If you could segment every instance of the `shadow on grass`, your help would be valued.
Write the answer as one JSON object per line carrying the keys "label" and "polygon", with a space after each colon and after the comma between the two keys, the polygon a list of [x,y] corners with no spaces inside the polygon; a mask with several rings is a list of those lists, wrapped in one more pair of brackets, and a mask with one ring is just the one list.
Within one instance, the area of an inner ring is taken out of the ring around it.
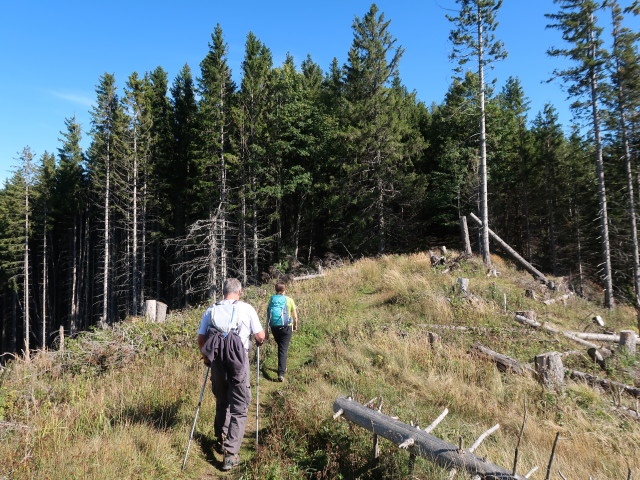
{"label": "shadow on grass", "polygon": [[184,401],[177,401],[171,404],[157,405],[152,407],[146,406],[128,407],[122,413],[119,422],[124,423],[126,422],[149,425],[158,430],[166,430],[178,425],[178,413]]}

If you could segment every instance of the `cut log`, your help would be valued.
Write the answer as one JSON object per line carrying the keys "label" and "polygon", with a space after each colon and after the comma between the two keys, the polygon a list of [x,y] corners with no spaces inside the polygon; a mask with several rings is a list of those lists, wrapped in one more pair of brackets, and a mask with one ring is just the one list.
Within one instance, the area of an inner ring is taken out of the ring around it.
{"label": "cut log", "polygon": [[[537,279],[549,287],[551,287],[552,283],[548,278],[522,257],[496,234],[491,229],[487,229],[489,234],[494,240],[499,245],[521,266],[530,273]],[[483,225],[481,220],[471,212],[469,215],[479,226]]]}
{"label": "cut log", "polygon": [[316,274],[312,274],[299,276],[293,277],[294,282],[295,281],[302,280],[307,280],[322,277],[324,276],[324,273],[318,273]]}
{"label": "cut log", "polygon": [[552,333],[559,334],[563,335],[573,341],[589,348],[593,348],[600,349],[607,354],[611,354],[610,350],[587,341],[577,337],[569,332],[566,332],[554,327],[532,320],[521,315],[516,314],[515,320],[521,323],[532,326],[536,328],[541,328]]}
{"label": "cut log", "polygon": [[547,352],[547,353],[536,355],[535,360],[536,370],[538,374],[538,377],[542,385],[551,390],[562,390],[564,387],[564,368],[561,354],[557,352]]}
{"label": "cut log", "polygon": [[494,351],[476,342],[472,347],[476,351],[480,352],[483,356],[487,357],[496,363],[498,367],[501,371],[507,371],[519,374],[531,374],[536,377],[536,371],[527,365],[523,364],[512,358]]}
{"label": "cut log", "polygon": [[449,469],[453,467],[466,470],[470,475],[478,475],[487,480],[525,480],[521,475],[512,475],[510,471],[502,467],[493,464],[467,451],[460,451],[456,446],[374,410],[367,408],[355,401],[342,397],[338,397],[333,406],[334,411],[344,410],[343,417],[352,422],[398,445],[402,444],[412,438],[414,442],[411,448],[411,452],[426,458],[440,466]]}
{"label": "cut log", "polygon": [[620,332],[619,348],[624,351],[630,355],[635,355],[636,352],[637,336],[634,330],[624,330]]}
{"label": "cut log", "polygon": [[640,388],[605,379],[583,372],[572,370],[566,370],[571,379],[583,381],[592,386],[598,386],[608,391],[622,391],[636,398],[640,398]]}

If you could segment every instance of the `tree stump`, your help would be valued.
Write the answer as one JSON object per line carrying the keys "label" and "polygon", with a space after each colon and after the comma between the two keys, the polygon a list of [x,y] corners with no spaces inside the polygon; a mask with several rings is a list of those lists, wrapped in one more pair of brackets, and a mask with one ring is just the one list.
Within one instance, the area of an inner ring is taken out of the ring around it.
{"label": "tree stump", "polygon": [[469,279],[467,278],[458,278],[456,284],[456,288],[457,292],[465,296],[469,294],[468,287],[469,289]]}
{"label": "tree stump", "polygon": [[144,314],[147,319],[147,321],[152,322],[163,323],[166,318],[167,306],[165,303],[155,300],[146,300],[145,305]]}
{"label": "tree stump", "polygon": [[620,333],[619,348],[624,351],[631,355],[635,355],[636,351],[636,338],[637,336],[634,330],[621,330]]}
{"label": "tree stump", "polygon": [[156,321],[159,323],[164,323],[166,319],[167,308],[167,304],[163,303],[164,302],[157,301],[156,304]]}
{"label": "tree stump", "polygon": [[536,300],[536,295],[534,290],[530,289],[526,289],[525,292],[525,297],[530,298],[534,300]]}
{"label": "tree stump", "polygon": [[467,224],[467,220],[465,216],[461,216],[460,219],[462,242],[464,246],[464,251],[465,255],[470,256],[472,255],[472,251],[469,236],[468,228]]}
{"label": "tree stump", "polygon": [[535,366],[541,383],[545,388],[556,391],[564,389],[564,368],[561,354],[557,352],[549,352],[535,356]]}
{"label": "tree stump", "polygon": [[429,344],[431,348],[435,348],[440,345],[441,345],[442,341],[441,337],[437,334],[432,332],[428,332],[428,338]]}

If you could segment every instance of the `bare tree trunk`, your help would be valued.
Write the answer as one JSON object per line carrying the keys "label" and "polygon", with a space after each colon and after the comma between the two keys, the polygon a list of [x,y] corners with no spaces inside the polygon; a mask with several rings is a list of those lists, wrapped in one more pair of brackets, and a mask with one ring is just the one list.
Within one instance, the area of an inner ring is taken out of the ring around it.
{"label": "bare tree trunk", "polygon": [[248,243],[246,227],[247,222],[246,218],[246,213],[247,209],[246,204],[246,191],[244,183],[242,187],[241,208],[241,238],[242,272],[242,284],[245,285],[247,284],[248,276]]}
{"label": "bare tree trunk", "polygon": [[480,94],[479,96],[480,106],[480,198],[482,227],[481,228],[481,248],[484,264],[487,266],[491,265],[489,245],[489,235],[487,177],[486,127],[485,112],[485,95],[483,45],[483,40],[482,13],[480,4],[479,2],[477,7],[478,17],[477,21],[478,29],[477,33],[478,51],[478,66]]}
{"label": "bare tree trunk", "polygon": [[78,300],[78,293],[77,289],[78,285],[78,267],[79,263],[78,254],[78,220],[77,216],[74,216],[72,247],[72,265],[71,294],[71,306],[69,322],[69,333],[74,334],[77,328]]}
{"label": "bare tree trunk", "polygon": [[48,209],[45,204],[44,214],[43,235],[43,247],[42,270],[42,308],[41,331],[41,347],[43,351],[46,349],[47,312],[48,281],[48,257],[47,234],[47,223]]}
{"label": "bare tree trunk", "polygon": [[138,204],[139,200],[138,195],[138,167],[138,157],[137,126],[134,119],[133,126],[133,169],[132,176],[133,184],[132,207],[132,217],[131,222],[132,226],[131,259],[131,299],[132,303],[130,311],[133,315],[137,315],[139,310],[138,305],[138,278],[139,274],[138,267]]}
{"label": "bare tree trunk", "polygon": [[30,226],[29,211],[30,205],[29,205],[30,167],[29,163],[30,159],[26,159],[25,172],[25,230],[24,250],[23,295],[24,293],[23,304],[24,332],[24,347],[25,359],[30,360],[30,314],[29,304],[30,298],[29,281],[29,230]]}
{"label": "bare tree trunk", "polygon": [[145,167],[143,175],[142,193],[141,214],[141,230],[140,253],[139,285],[138,305],[140,309],[144,303],[146,280],[147,257],[146,253],[147,249],[146,239],[147,235],[147,213],[148,191],[148,179],[147,170]]}
{"label": "bare tree trunk", "polygon": [[106,167],[104,210],[104,241],[103,264],[103,285],[102,294],[103,298],[101,315],[99,321],[100,326],[103,328],[107,327],[109,315],[109,306],[110,260],[110,199],[111,192],[110,189],[110,148],[107,144]]}
{"label": "bare tree trunk", "polygon": [[[612,273],[607,210],[607,201],[605,185],[602,144],[600,128],[600,115],[598,106],[597,87],[597,81],[595,73],[592,68],[589,79],[591,94],[593,128],[596,145],[596,167],[598,182],[598,196],[600,212],[600,230],[603,260],[605,291],[605,297],[604,306],[610,309],[614,308],[615,301],[613,294]],[[593,31],[590,32],[591,44],[591,57],[595,59],[595,44]]]}

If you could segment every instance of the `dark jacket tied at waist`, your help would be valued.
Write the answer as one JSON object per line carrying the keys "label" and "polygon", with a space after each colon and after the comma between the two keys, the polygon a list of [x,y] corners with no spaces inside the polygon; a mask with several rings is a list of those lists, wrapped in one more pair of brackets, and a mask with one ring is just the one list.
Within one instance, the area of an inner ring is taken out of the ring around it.
{"label": "dark jacket tied at waist", "polygon": [[244,366],[244,358],[247,354],[240,338],[236,333],[230,333],[226,335],[213,328],[209,328],[207,332],[207,337],[201,351],[207,358],[210,363],[216,362],[223,367],[222,369],[226,374],[227,381],[233,383],[239,383],[243,381],[245,377]]}

